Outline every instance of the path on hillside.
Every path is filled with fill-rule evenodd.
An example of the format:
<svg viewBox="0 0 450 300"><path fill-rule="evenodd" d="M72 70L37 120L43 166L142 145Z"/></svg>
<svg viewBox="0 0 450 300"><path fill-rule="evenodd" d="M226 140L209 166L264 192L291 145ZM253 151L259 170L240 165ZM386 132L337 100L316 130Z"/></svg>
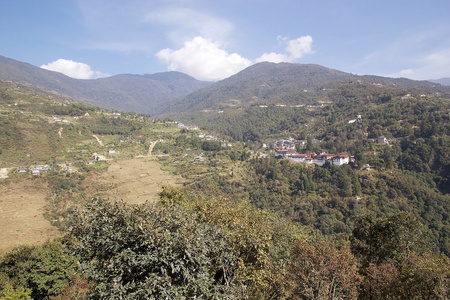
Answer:
<svg viewBox="0 0 450 300"><path fill-rule="evenodd" d="M95 135L92 136L97 140L97 141L100 146L103 146L103 142Z"/></svg>
<svg viewBox="0 0 450 300"><path fill-rule="evenodd" d="M150 144L148 152L148 156L149 156L153 155L151 154L154 147L157 143L157 141L151 141Z"/></svg>

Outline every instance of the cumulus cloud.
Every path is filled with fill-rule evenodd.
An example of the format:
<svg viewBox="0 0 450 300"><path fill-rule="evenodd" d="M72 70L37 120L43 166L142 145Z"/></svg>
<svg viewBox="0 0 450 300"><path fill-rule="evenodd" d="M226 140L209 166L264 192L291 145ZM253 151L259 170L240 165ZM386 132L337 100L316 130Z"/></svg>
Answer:
<svg viewBox="0 0 450 300"><path fill-rule="evenodd" d="M55 61L45 65L45 64L41 66L41 68L62 73L70 77L78 79L92 79L109 76L109 75L101 72L92 70L90 66L84 63L77 62L70 60L63 59L59 59Z"/></svg>
<svg viewBox="0 0 450 300"><path fill-rule="evenodd" d="M196 36L193 40L185 42L183 47L177 50L173 50L168 48L162 50L157 53L156 57L170 64L168 70L184 72L198 79L205 80L219 80L230 76L253 64L250 60L243 57L236 53L229 53L221 48L219 44L199 36Z"/></svg>
<svg viewBox="0 0 450 300"><path fill-rule="evenodd" d="M303 36L297 39L289 40L284 37L277 37L281 42L286 45L285 49L286 53L265 53L253 61L242 56L236 53L229 53L223 49L221 44L210 40L200 36L198 36L184 43L183 47L177 50L166 48L156 53L156 57L164 61L169 64L168 68L172 71L178 71L186 73L198 79L215 81L220 80L235 74L254 63L265 61L278 63L281 62L291 62L304 56L304 55L313 53L312 46L313 41L311 36Z"/></svg>
<svg viewBox="0 0 450 300"><path fill-rule="evenodd" d="M279 36L277 39L282 43L286 45L285 53L278 53L274 52L262 54L259 58L256 59L256 62L260 62L265 61L277 63L282 62L292 62L299 59L305 55L314 53L312 48L313 40L311 36L307 35L308 36L302 36L296 39L290 40L286 37Z"/></svg>

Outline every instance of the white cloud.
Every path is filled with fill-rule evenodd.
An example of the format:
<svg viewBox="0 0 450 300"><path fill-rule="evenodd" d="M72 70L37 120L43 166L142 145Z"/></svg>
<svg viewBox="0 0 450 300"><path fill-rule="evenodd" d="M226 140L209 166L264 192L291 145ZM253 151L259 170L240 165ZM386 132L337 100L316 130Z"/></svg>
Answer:
<svg viewBox="0 0 450 300"><path fill-rule="evenodd" d="M42 65L41 68L62 73L70 77L78 79L92 79L109 76L110 75L97 71L91 70L91 67L87 64L64 59L59 59L46 65Z"/></svg>
<svg viewBox="0 0 450 300"><path fill-rule="evenodd" d="M232 32L233 26L229 21L197 11L185 8L168 8L147 14L146 21L159 23L170 27L168 35L172 42L178 44L182 41L191 40L197 36L201 36L207 39L221 40L222 42Z"/></svg>
<svg viewBox="0 0 450 300"><path fill-rule="evenodd" d="M288 41L288 45L286 49L287 52L290 53L290 59L294 60L299 59L305 55L306 54L311 54L313 53L312 46L313 41L312 37L308 35L309 36L302 36L294 40L290 40Z"/></svg>
<svg viewBox="0 0 450 300"><path fill-rule="evenodd" d="M185 42L183 47L177 50L173 50L168 48L162 50L157 53L156 57L169 63L169 70L184 72L198 79L205 80L219 80L231 76L252 64L252 62L236 53L230 53L220 48L220 45L197 35L193 40Z"/></svg>
<svg viewBox="0 0 450 300"><path fill-rule="evenodd" d="M184 43L183 47L177 50L166 48L156 53L156 57L168 63L168 70L184 72L198 79L215 81L220 80L235 74L254 63L265 61L278 63L281 62L291 62L304 56L304 55L313 53L312 46L312 36L303 36L297 39L289 40L284 37L278 37L277 39L286 45L286 53L265 53L252 62L252 61L236 53L229 53L225 50L221 48L222 45L200 36L198 36Z"/></svg>
<svg viewBox="0 0 450 300"><path fill-rule="evenodd" d="M289 57L285 54L284 54L272 52L270 53L266 53L262 54L259 58L256 59L256 62L262 62L264 61L276 63L284 62L288 62L289 61Z"/></svg>
<svg viewBox="0 0 450 300"><path fill-rule="evenodd" d="M399 73L399 77L409 77L414 75L415 73L416 72L412 69L404 69L406 70L401 70Z"/></svg>
<svg viewBox="0 0 450 300"><path fill-rule="evenodd" d="M256 62L260 62L265 61L277 63L282 62L292 62L299 59L305 55L314 53L312 48L313 40L311 36L307 35L308 36L302 36L296 39L290 40L286 37L277 36L277 40L282 44L286 44L285 53L274 53L276 52L266 53L262 54L259 58L256 59Z"/></svg>
<svg viewBox="0 0 450 300"><path fill-rule="evenodd" d="M404 69L399 72L392 74L386 76L397 78L398 77L404 77L412 79L419 80L439 79L445 77L449 77L450 61L450 49L443 49L423 56L420 58L416 58L414 62L408 62L417 66L413 68Z"/></svg>

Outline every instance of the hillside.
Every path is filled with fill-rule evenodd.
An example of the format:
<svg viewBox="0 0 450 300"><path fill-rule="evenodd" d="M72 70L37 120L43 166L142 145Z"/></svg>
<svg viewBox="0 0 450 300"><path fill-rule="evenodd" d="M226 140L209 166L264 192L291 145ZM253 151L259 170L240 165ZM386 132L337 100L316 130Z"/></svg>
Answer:
<svg viewBox="0 0 450 300"><path fill-rule="evenodd" d="M450 237L448 180L450 167L449 152L449 99L437 93L427 94L355 80L321 91L320 99L308 98L311 105L255 105L222 113L213 125L219 129L228 123L230 135L244 134L245 143L173 122L152 120L146 115L98 108L18 83L0 81L0 192L0 216L2 251L22 245L0 255L0 297L43 299L48 296L65 298L76 293L78 298L176 298L182 295L200 298L262 299L293 298L296 294L307 298L313 293L322 298L376 299L383 298L415 299L417 295L433 299L445 299L449 293L450 263L449 259ZM324 152L352 156L355 160L343 165L315 165L274 157L274 147L294 145L300 153ZM295 104L299 96L294 92L275 99ZM59 235L64 238L44 242L45 238ZM382 134L388 142L375 142Z"/></svg>
<svg viewBox="0 0 450 300"><path fill-rule="evenodd" d="M261 141L276 137L283 133L284 136L299 134L301 128L295 127L295 124L305 124L305 118L314 117L314 111L321 107L326 110L334 107L336 102L343 98L360 98L359 102L355 103L343 118L351 118L363 110L362 106L370 102L373 97L400 97L410 95L425 95L429 97L438 96L446 99L450 98L450 87L426 81L416 81L403 78L395 79L369 75L358 76L315 65L260 63L248 68L233 76L192 93L166 111L167 116L188 122L194 123L208 130L222 133L241 141Z"/></svg>
<svg viewBox="0 0 450 300"><path fill-rule="evenodd" d="M240 109L260 105L296 105L313 104L318 101L332 89L339 89L349 82L359 82L383 86L387 88L409 89L429 93L441 93L450 94L450 88L425 81L417 81L401 78L397 79L366 75L367 76L359 76L327 68L322 66L309 64L273 63L262 62L247 68L235 75L189 94L180 101L163 112L169 115L176 115L175 113L186 113L186 119L197 112L214 112Z"/></svg>
<svg viewBox="0 0 450 300"><path fill-rule="evenodd" d="M107 199L122 199L131 203L140 203L157 200L162 184L178 185L184 180L162 169L156 158L149 149L152 143L166 136L172 129L163 124L154 123L146 116L133 113L121 113L88 105L71 99L36 89L24 84L0 80L0 168L1 172L0 185L0 225L2 229L1 235L0 255L15 246L46 241L50 237L60 235L59 229L67 228L72 217L70 211L81 206L94 197L103 197Z"/></svg>
<svg viewBox="0 0 450 300"><path fill-rule="evenodd" d="M177 72L171 72L147 75L133 75L125 74L93 80L86 80L74 79L57 72L45 70L26 63L0 56L0 79L24 83L46 90L69 96L85 102L103 107L126 111L132 111L154 115L164 107L178 100L182 97L196 90L209 85L211 83L199 81L185 74Z"/></svg>

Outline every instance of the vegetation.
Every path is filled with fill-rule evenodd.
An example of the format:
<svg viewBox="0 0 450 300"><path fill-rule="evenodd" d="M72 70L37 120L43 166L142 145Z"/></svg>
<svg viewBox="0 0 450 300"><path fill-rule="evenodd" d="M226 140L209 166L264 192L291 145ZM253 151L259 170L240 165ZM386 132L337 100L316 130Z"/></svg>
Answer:
<svg viewBox="0 0 450 300"><path fill-rule="evenodd" d="M202 108L222 109L224 113L209 112L191 115L196 121L209 123L210 131L179 128L174 122L151 120L148 116L100 109L32 89L16 83L0 82L0 161L2 166L14 168L0 184L30 182L48 190L45 217L61 230L62 237L39 245L23 245L1 255L0 262L0 297L7 299L157 299L161 298L244 299L448 299L450 286L449 145L450 120L446 93L430 93L429 87L413 89L393 86L386 82L375 85L368 81L352 78L300 92L293 90L283 94L276 90L258 96L265 102L216 102L214 97L202 104ZM158 202L132 205L124 201L110 201L103 196L115 186L102 183L96 179L109 169L113 160L142 158L158 160L163 169L184 177L184 188L164 187ZM307 142L304 147L297 145L297 151L305 153L322 151L354 156L355 161L343 166L326 165L322 167L274 158L272 141L290 137ZM36 176L30 174L30 167L47 164L51 169ZM390 144L379 144L371 140L385 135ZM24 174L16 172L24 166L28 172ZM251 92L242 86L243 96ZM361 114L361 121L349 122Z"/></svg>

